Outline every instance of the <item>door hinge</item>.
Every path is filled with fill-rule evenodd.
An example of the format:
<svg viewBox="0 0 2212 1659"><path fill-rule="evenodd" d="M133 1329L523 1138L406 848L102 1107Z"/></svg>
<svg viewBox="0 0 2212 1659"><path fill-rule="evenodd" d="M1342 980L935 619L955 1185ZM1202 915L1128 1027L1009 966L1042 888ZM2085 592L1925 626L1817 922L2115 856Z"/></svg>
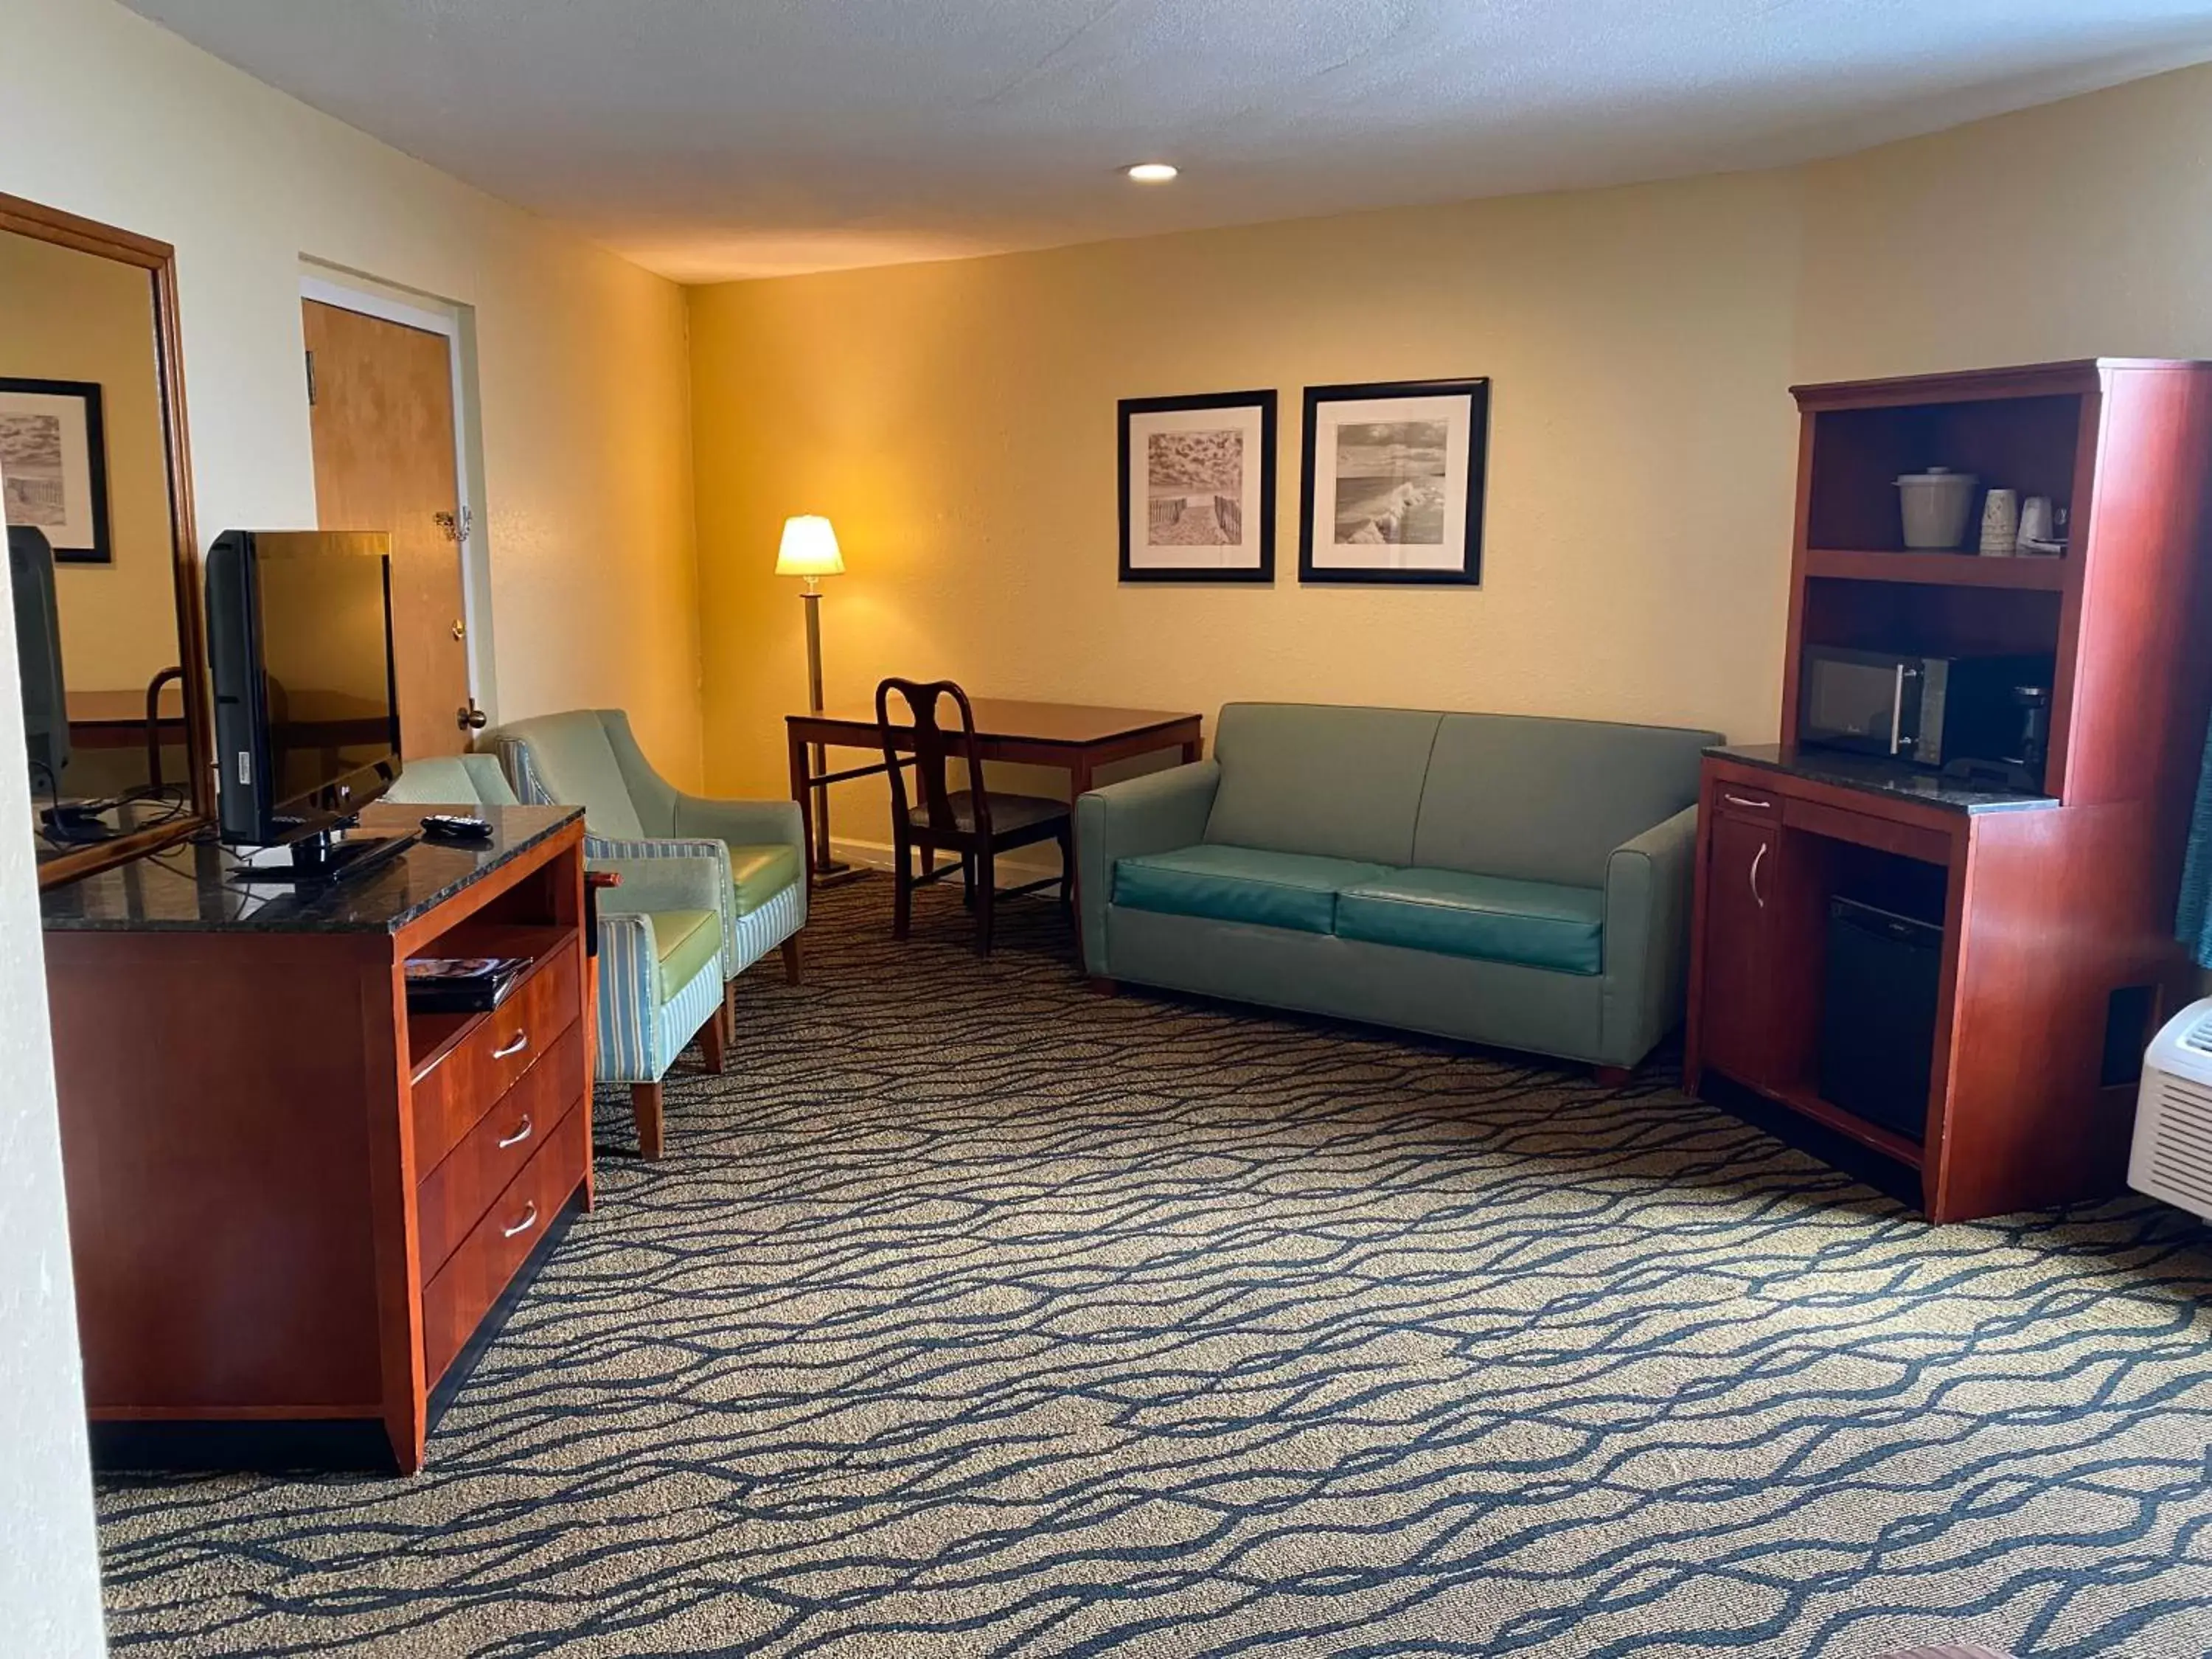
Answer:
<svg viewBox="0 0 2212 1659"><path fill-rule="evenodd" d="M317 404L317 388L315 362L315 353L311 348L305 352L307 401L311 409Z"/></svg>

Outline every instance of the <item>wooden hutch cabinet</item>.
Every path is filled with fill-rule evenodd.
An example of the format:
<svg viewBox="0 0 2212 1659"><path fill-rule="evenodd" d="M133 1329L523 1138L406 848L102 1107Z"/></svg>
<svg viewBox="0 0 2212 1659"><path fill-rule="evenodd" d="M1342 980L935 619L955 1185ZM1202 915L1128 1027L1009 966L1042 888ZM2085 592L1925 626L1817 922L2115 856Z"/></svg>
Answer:
<svg viewBox="0 0 2212 1659"><path fill-rule="evenodd" d="M1984 372L1797 388L1801 441L1779 744L1711 750L1702 784L1686 1077L1694 1092L1724 1077L1918 1172L1926 1214L1943 1222L2106 1196L2123 1184L2142 1046L2193 981L2172 927L2179 875L2212 691L2212 364L2097 359ZM1804 691L1811 663L1837 651L1925 659L2033 658L2049 664L2049 734L2041 777L1960 777L1909 758L1848 752L1811 742ZM1924 940L1935 985L1935 1037L1921 1133L1887 1126L1827 1098L1822 1083L1853 1030L1829 1005L1834 910L1856 904L1897 919ZM1972 520L1960 553L1904 551L1896 480L1936 465L2068 509L2069 539L2058 557L1976 556Z"/></svg>

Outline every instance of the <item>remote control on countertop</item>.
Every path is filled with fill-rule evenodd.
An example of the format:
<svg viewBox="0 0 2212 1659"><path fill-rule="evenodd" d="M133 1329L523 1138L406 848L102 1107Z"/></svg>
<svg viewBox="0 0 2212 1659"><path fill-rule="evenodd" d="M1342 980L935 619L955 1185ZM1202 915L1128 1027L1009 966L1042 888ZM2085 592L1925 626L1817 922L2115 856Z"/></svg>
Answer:
<svg viewBox="0 0 2212 1659"><path fill-rule="evenodd" d="M477 817L446 814L428 814L421 818L422 827L426 835L435 840L469 842L483 842L491 838L494 828L489 821Z"/></svg>

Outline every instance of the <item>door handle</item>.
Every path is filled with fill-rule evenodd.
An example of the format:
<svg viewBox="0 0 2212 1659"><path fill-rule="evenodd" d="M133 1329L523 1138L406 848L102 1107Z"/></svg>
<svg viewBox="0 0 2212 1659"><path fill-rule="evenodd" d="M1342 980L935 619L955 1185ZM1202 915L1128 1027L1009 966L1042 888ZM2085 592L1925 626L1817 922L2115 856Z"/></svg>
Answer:
<svg viewBox="0 0 2212 1659"><path fill-rule="evenodd" d="M488 715L477 703L472 696L467 704L456 708L457 726L460 730L471 732L482 730L488 723Z"/></svg>
<svg viewBox="0 0 2212 1659"><path fill-rule="evenodd" d="M529 1045L529 1036L527 1031L518 1031L507 1043L493 1050L489 1058L496 1060L509 1057L526 1048Z"/></svg>
<svg viewBox="0 0 2212 1659"><path fill-rule="evenodd" d="M1763 909L1767 904L1759 887L1759 874L1765 858L1769 852L1769 844L1763 840L1749 867L1748 880L1751 892L1756 904Z"/></svg>

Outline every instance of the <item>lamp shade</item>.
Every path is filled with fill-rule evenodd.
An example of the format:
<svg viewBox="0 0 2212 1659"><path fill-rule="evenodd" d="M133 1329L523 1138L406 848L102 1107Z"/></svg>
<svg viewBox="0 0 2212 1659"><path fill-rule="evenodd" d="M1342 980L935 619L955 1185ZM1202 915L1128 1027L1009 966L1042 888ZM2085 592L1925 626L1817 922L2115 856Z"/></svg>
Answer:
<svg viewBox="0 0 2212 1659"><path fill-rule="evenodd" d="M817 514L789 517L783 528L775 570L778 575L811 577L842 574L846 568L830 520Z"/></svg>

